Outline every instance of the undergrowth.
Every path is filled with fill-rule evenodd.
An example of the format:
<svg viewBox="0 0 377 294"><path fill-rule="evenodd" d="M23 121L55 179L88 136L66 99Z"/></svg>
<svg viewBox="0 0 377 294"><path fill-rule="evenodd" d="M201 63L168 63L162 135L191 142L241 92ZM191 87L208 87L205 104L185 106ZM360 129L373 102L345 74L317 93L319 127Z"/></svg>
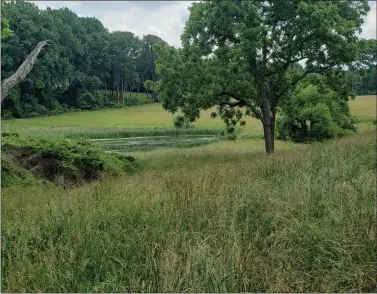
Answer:
<svg viewBox="0 0 377 294"><path fill-rule="evenodd" d="M118 176L137 169L137 165L133 157L112 153L106 153L104 150L84 139L78 139L59 137L37 136L32 136L21 137L17 134L7 133L3 133L1 145L2 149L1 164L2 162L1 185L3 187L15 185L26 185L35 183L38 179L51 181L66 186L75 185L100 179L106 175L113 176Z"/></svg>

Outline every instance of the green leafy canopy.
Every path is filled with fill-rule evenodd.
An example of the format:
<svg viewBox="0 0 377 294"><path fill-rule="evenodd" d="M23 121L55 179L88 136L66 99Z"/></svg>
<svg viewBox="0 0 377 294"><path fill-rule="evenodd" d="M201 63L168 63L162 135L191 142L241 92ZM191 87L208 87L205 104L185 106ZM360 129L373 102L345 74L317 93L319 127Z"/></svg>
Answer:
<svg viewBox="0 0 377 294"><path fill-rule="evenodd" d="M273 152L273 140L277 108L306 76L313 73L322 73L352 65L358 55L358 39L356 35L363 22L363 18L370 10L367 1L294 1L287 0L274 1L204 1L192 4L190 8L190 16L182 36L182 48L176 49L160 43L155 47L159 57L156 63L156 71L160 79L156 82L146 82L146 87L156 92L166 109L173 112L180 110L193 121L199 117L201 110L217 106L220 114L227 124L234 125L243 118L241 114L233 109L242 107L262 121L264 127L267 152ZM300 60L306 67L297 71L297 64Z"/></svg>

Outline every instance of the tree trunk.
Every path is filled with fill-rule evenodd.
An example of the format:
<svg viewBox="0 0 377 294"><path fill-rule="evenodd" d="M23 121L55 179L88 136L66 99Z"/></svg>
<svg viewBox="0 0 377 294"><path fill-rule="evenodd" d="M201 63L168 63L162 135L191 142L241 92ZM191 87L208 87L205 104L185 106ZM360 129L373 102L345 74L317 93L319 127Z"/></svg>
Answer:
<svg viewBox="0 0 377 294"><path fill-rule="evenodd" d="M273 125L264 123L263 125L264 133L265 147L266 153L271 154L269 153L274 153L274 127Z"/></svg>
<svg viewBox="0 0 377 294"><path fill-rule="evenodd" d="M136 99L139 94L139 87L138 85L137 92L137 93L134 98Z"/></svg>
<svg viewBox="0 0 377 294"><path fill-rule="evenodd" d="M105 92L104 90L105 93L105 96L107 96L107 86L106 79L105 77L104 82L105 90L104 88Z"/></svg>
<svg viewBox="0 0 377 294"><path fill-rule="evenodd" d="M275 107L276 109L274 102L275 100L268 95L263 91L261 91L262 95L262 101L263 123L265 146L266 153L271 154L269 153L274 153L274 145L275 125L275 118L276 114Z"/></svg>
<svg viewBox="0 0 377 294"><path fill-rule="evenodd" d="M32 69L34 65L37 61L37 57L38 55L41 51L44 46L48 45L48 40L44 40L44 41L39 42L36 47L27 57L21 65L14 74L10 77L6 79L4 79L1 83L1 103L6 98L10 90L15 86L21 82L22 82Z"/></svg>
<svg viewBox="0 0 377 294"><path fill-rule="evenodd" d="M120 103L120 95L119 82L119 78L117 81L117 93L116 91L118 106Z"/></svg>
<svg viewBox="0 0 377 294"><path fill-rule="evenodd" d="M121 93L122 91L122 103L124 106L124 83L122 78Z"/></svg>

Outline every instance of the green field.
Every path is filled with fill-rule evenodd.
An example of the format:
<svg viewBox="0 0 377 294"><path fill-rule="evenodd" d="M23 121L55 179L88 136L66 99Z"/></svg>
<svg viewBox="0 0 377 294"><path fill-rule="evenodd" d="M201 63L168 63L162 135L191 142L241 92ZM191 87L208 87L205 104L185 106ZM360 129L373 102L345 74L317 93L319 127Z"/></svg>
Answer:
<svg viewBox="0 0 377 294"><path fill-rule="evenodd" d="M109 109L94 111L86 111L69 113L56 116L25 119L15 119L2 121L2 126L8 129L27 132L35 132L48 130L56 132L69 131L74 132L94 130L102 131L107 129L111 131L122 129L139 129L162 128L173 128L173 115L165 111L160 104L149 104L147 105L135 106L116 109ZM362 119L372 119L376 117L376 96L361 96L350 102L352 114ZM196 128L217 129L224 128L224 124L220 118L210 119L211 110L202 112L199 120L194 124ZM262 125L257 119L249 117L246 120L247 124L244 128L244 134L263 134Z"/></svg>
<svg viewBox="0 0 377 294"><path fill-rule="evenodd" d="M316 144L294 144L290 142L276 141L276 154L265 156L263 139L223 140L195 148L166 148L140 152L130 152L144 167L138 174L100 181L74 188L65 188L51 184L28 187L2 188L2 292L376 292L377 249L376 196L376 126L372 123L376 118L376 96L362 96L351 102L352 113L360 119L359 132L351 136ZM159 104L68 114L53 117L3 121L5 128L21 130L26 133L68 130L74 132L85 130L113 132L118 129L141 130L172 127L172 116L162 110ZM208 112L195 124L198 129L215 129L224 127L219 119L211 120ZM249 118L249 123L243 133L261 135L261 122Z"/></svg>
<svg viewBox="0 0 377 294"><path fill-rule="evenodd" d="M102 131L108 129L112 131L126 129L136 129L173 128L173 115L165 111L160 104L149 104L147 105L135 106L116 109L110 109L94 111L86 111L70 113L56 116L25 119L15 119L3 121L2 124L6 129L16 130L23 132L38 132L48 130L56 132L66 131L75 132L95 130ZM195 125L196 128L217 129L223 129L225 125L220 118L210 119L210 111L205 111ZM248 118L246 127L247 132L262 134L262 127L259 121L253 118Z"/></svg>

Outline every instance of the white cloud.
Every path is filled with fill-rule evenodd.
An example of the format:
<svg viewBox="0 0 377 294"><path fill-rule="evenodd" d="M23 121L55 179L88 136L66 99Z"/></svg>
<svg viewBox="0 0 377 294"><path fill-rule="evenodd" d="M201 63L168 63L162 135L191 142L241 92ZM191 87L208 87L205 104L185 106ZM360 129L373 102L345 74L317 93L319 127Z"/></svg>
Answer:
<svg viewBox="0 0 377 294"><path fill-rule="evenodd" d="M192 1L175 1L168 5L157 8L153 13L135 5L132 9L120 11L105 11L100 17L100 19L106 28L107 27L110 31L119 30L125 30L130 31L140 36L147 34L155 34L167 42L171 45L178 46L180 45L180 36L183 31L185 23L189 13L187 9L191 2Z"/></svg>
<svg viewBox="0 0 377 294"><path fill-rule="evenodd" d="M140 37L147 34L154 34L166 41L171 45L180 46L180 36L182 33L186 22L189 16L188 7L195 1L31 1L43 9L48 7L55 8L67 7L76 13L80 16L93 16L99 19L109 31L119 30L132 32ZM371 10L365 18L365 22L362 28L363 32L360 36L364 38L371 38L376 39L376 2L369 0L369 5L371 6Z"/></svg>
<svg viewBox="0 0 377 294"><path fill-rule="evenodd" d="M369 5L371 9L369 13L365 18L365 22L363 25L362 29L363 31L360 36L363 38L370 39L375 39L377 38L376 33L377 35L376 28L376 17L377 19L376 11L377 7L376 2L372 1L368 1Z"/></svg>
<svg viewBox="0 0 377 294"><path fill-rule="evenodd" d="M189 15L188 7L193 1L118 1L120 2L112 1L36 1L31 1L42 9L49 7L55 9L63 7L67 7L76 13L80 16L93 16L99 19L109 31L129 31L141 37L147 34L155 34L170 44L177 47L180 46L180 36L183 31L185 23Z"/></svg>
<svg viewBox="0 0 377 294"><path fill-rule="evenodd" d="M75 1L28 1L33 3L36 5L40 8L43 9L47 9L45 8L49 7L53 9L56 9L64 7L68 7L70 9L75 12L75 6L77 6L77 2L76 4Z"/></svg>

